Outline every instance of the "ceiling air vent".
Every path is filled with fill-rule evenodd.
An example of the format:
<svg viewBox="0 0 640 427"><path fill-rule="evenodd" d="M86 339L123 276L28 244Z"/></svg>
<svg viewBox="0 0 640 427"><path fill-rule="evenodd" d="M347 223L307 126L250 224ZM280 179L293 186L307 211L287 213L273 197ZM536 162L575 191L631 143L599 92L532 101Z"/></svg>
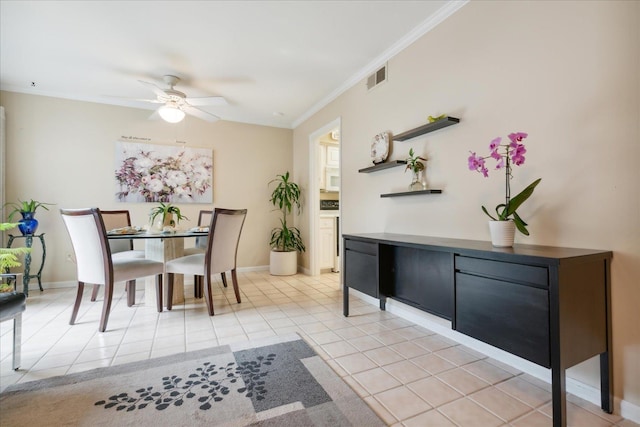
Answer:
<svg viewBox="0 0 640 427"><path fill-rule="evenodd" d="M367 88L369 91L387 80L387 65L385 65L369 76L367 78Z"/></svg>

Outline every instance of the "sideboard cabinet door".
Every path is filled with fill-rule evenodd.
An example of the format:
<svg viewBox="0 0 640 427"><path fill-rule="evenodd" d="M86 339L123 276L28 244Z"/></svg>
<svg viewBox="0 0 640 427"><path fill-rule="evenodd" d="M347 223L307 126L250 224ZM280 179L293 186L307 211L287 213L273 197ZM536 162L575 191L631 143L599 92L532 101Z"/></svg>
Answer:
<svg viewBox="0 0 640 427"><path fill-rule="evenodd" d="M378 244L345 239L345 250L344 275L345 285L349 287L355 289L375 298L378 298Z"/></svg>
<svg viewBox="0 0 640 427"><path fill-rule="evenodd" d="M544 289L462 273L456 273L456 327L458 331L528 360L545 367L550 368L549 333L549 312L548 291Z"/></svg>

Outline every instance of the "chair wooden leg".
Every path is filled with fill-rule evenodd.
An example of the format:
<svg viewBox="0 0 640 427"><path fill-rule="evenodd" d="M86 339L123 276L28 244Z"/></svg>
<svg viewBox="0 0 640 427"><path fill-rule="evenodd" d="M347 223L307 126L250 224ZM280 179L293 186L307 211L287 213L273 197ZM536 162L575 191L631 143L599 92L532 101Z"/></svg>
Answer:
<svg viewBox="0 0 640 427"><path fill-rule="evenodd" d="M134 306L135 302L136 280L130 280L132 281L127 281L126 285L127 299L127 306L129 307Z"/></svg>
<svg viewBox="0 0 640 427"><path fill-rule="evenodd" d="M94 302L96 301L99 289L99 285L94 285L91 297L91 301Z"/></svg>
<svg viewBox="0 0 640 427"><path fill-rule="evenodd" d="M198 299L202 298L202 276L199 276L195 275L194 278L194 298Z"/></svg>
<svg viewBox="0 0 640 427"><path fill-rule="evenodd" d="M104 300L102 314L99 329L100 332L105 332L109 316L113 293L113 283L106 283L105 286Z"/></svg>
<svg viewBox="0 0 640 427"><path fill-rule="evenodd" d="M211 282L211 278L209 274L206 274L204 278L205 296L207 306L210 317L214 315L214 311L212 293Z"/></svg>
<svg viewBox="0 0 640 427"><path fill-rule="evenodd" d="M157 274L156 277L155 285L156 285L157 306L157 310L159 313L163 311L163 287L162 278L163 274Z"/></svg>
<svg viewBox="0 0 640 427"><path fill-rule="evenodd" d="M20 366L21 362L21 355L22 333L22 313L18 313L13 320L14 325L13 340L13 352L12 367L14 370L18 370Z"/></svg>
<svg viewBox="0 0 640 427"><path fill-rule="evenodd" d="M223 272L222 271L221 276L223 284L223 285L226 289L227 285L226 274L227 273Z"/></svg>
<svg viewBox="0 0 640 427"><path fill-rule="evenodd" d="M167 310L171 310L172 308L173 291L174 279L174 273L168 273L167 276L167 296L166 300Z"/></svg>
<svg viewBox="0 0 640 427"><path fill-rule="evenodd" d="M237 279L236 269L234 268L231 272L232 276L232 280L237 302L241 304L241 299L240 295L239 290Z"/></svg>
<svg viewBox="0 0 640 427"><path fill-rule="evenodd" d="M82 282L78 282L78 286L76 300L74 304L74 305L71 318L69 324L71 325L75 324L76 319L79 309L83 293L84 287L84 283Z"/></svg>

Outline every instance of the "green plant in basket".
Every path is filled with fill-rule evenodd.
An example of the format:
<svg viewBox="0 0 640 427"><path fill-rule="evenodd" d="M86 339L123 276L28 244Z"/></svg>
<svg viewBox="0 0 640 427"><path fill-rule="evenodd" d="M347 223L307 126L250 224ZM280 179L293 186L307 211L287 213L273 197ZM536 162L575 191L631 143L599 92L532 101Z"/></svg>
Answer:
<svg viewBox="0 0 640 427"><path fill-rule="evenodd" d="M287 224L287 214L291 213L295 205L299 214L301 206L300 200L301 194L301 188L296 183L289 181L289 171L283 175L277 175L277 178L271 181L270 184L277 181L277 185L273 191L269 201L282 212L282 217L280 218L281 226L273 229L271 234L270 245L273 250L281 252L296 251L301 252L305 252L305 246L302 240L299 229L295 227L289 227Z"/></svg>

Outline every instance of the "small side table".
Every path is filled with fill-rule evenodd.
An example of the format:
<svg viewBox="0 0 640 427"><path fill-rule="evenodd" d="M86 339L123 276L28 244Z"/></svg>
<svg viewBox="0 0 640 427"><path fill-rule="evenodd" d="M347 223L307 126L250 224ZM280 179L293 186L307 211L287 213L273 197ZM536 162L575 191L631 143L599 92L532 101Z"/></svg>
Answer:
<svg viewBox="0 0 640 427"><path fill-rule="evenodd" d="M38 238L42 246L42 257L40 266L38 272L35 274L30 274L32 257L30 253L25 254L24 263L23 286L23 293L28 297L28 287L31 278L37 278L40 291L43 291L41 280L41 275L44 265L46 257L46 248L44 236L44 233L37 235L20 235L16 236L9 234L7 246L9 249L15 239L25 238L25 247L32 248L33 240L34 237Z"/></svg>

